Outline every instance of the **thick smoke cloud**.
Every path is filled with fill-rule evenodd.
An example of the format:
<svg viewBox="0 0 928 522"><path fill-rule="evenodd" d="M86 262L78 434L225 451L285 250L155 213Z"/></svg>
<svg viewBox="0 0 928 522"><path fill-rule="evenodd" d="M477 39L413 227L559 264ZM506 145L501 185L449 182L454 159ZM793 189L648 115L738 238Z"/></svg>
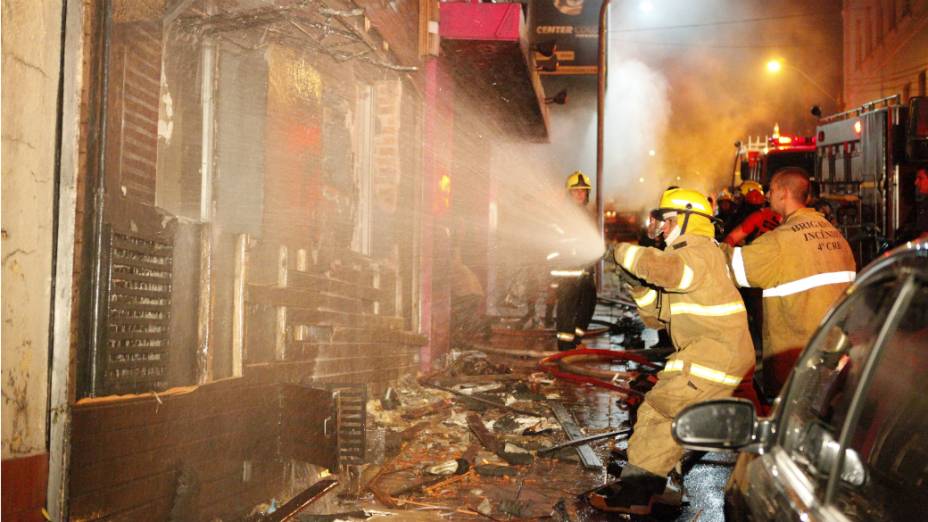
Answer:
<svg viewBox="0 0 928 522"><path fill-rule="evenodd" d="M824 0L813 7L797 0L780 2L707 0L692 3L684 0L649 1L650 9L642 9L640 2L617 2L612 5L609 41L610 67L607 100L605 175L605 200L615 200L618 210L636 211L653 205L659 191L672 183L712 193L730 182L735 140L769 135L777 122L784 133L811 135L817 122L808 112L813 104L821 105L826 114L841 109L834 98L840 98L841 52L841 3L837 0ZM533 152L533 157L547 157L552 176L559 179L575 168L595 174L595 78L545 79L546 90L553 92L566 87L571 95L567 107L552 107L551 143L546 150ZM781 58L788 66L777 76L766 74L764 64L771 58Z"/></svg>

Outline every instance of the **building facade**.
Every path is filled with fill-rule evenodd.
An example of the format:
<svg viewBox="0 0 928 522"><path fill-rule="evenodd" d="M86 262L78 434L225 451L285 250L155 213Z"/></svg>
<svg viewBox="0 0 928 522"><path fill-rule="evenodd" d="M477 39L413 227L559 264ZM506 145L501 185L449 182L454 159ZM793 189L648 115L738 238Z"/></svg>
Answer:
<svg viewBox="0 0 928 522"><path fill-rule="evenodd" d="M898 94L904 103L912 96L925 96L928 63L928 0L846 0L843 5L844 31L844 94L845 108L850 109L870 101Z"/></svg>
<svg viewBox="0 0 928 522"><path fill-rule="evenodd" d="M40 521L43 506L54 519L197 520L241 516L261 501L290 498L325 473L363 460L363 427L349 414L401 377L442 364L450 344L451 285L447 273L454 243L470 243L467 260L486 288L491 197L488 168L493 140L544 140L548 130L543 96L519 39L520 4L503 6L516 33L491 31L489 40L464 39L442 46L438 2L313 2L257 0L87 0L71 2L6 2L3 49L3 517ZM521 88L496 85L501 73L522 75ZM478 105L489 109L478 118L466 110ZM333 418L344 432L326 432Z"/></svg>

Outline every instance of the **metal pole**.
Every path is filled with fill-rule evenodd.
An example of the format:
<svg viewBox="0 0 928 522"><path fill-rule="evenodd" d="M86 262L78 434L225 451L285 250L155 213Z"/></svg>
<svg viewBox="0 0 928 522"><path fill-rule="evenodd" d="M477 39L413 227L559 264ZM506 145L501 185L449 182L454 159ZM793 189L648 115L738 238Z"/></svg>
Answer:
<svg viewBox="0 0 928 522"><path fill-rule="evenodd" d="M596 181L596 209L597 223L601 238L605 241L604 226L603 197L603 138L604 130L607 51L608 46L606 29L608 21L607 16L608 8L611 0L603 0L599 15L599 33L597 79L598 86L597 99L597 140ZM602 291L603 269L603 261L601 258L596 267L596 282L598 291Z"/></svg>

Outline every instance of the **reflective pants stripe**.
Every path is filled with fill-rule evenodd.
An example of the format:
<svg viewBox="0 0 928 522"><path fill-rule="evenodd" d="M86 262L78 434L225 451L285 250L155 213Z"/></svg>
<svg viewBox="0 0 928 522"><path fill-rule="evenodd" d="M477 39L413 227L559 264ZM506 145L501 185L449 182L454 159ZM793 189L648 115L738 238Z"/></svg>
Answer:
<svg viewBox="0 0 928 522"><path fill-rule="evenodd" d="M686 363L681 360L672 360L666 364L663 371L668 372L682 372L687 366L690 375L702 379L727 386L737 386L742 382L742 377L728 374L724 372L695 363Z"/></svg>

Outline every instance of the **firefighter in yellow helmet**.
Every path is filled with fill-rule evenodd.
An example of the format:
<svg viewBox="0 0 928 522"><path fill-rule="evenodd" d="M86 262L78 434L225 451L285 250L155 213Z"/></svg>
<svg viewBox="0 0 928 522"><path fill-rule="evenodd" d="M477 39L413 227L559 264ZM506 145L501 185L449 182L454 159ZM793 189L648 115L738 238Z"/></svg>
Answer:
<svg viewBox="0 0 928 522"><path fill-rule="evenodd" d="M747 197L749 193L753 190L758 191L763 196L763 188L761 184L755 181L751 180L743 181L739 186L739 191L743 197Z"/></svg>
<svg viewBox="0 0 928 522"><path fill-rule="evenodd" d="M630 283L629 290L643 318L655 319L668 328L675 350L658 376L658 383L646 394L638 412L633 434L628 443L628 464L623 468L619 480L587 494L590 504L603 511L639 514L649 514L654 498L663 492L668 475L682 456L684 450L673 441L670 428L675 415L690 403L730 396L742 381L753 374L754 353L742 299L729 276L725 257L715 241L711 207L706 197L695 191L675 187L664 192L657 210L661 220L660 231L667 244L663 250L623 243L614 250L615 263L643 283Z"/></svg>
<svg viewBox="0 0 928 522"><path fill-rule="evenodd" d="M597 299L596 287L594 277L594 268L590 266L581 271L580 276L559 277L557 281L556 300L557 298L556 316L557 342L559 351L574 349L581 341L593 317ZM591 187L590 178L580 171L574 171L567 179L566 185L571 201L587 210L590 198Z"/></svg>
<svg viewBox="0 0 928 522"><path fill-rule="evenodd" d="M566 187L569 192L572 199L580 205L587 205L589 202L590 194L592 187L590 182L590 178L578 170L573 172L567 179Z"/></svg>

